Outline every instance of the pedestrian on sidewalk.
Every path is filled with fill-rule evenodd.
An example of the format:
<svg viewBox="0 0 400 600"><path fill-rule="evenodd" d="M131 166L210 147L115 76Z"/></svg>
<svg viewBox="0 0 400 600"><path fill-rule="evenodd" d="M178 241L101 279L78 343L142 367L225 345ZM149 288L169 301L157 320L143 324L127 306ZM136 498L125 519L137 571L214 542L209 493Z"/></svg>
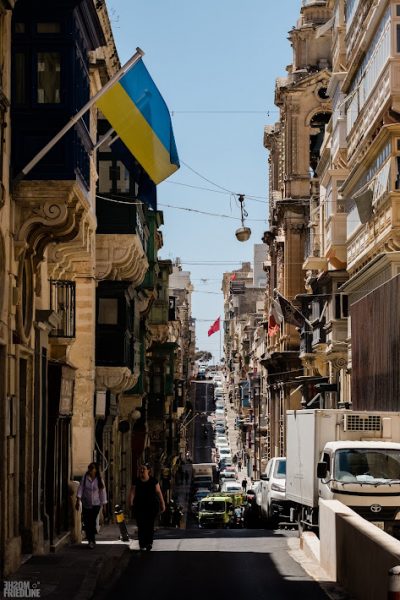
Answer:
<svg viewBox="0 0 400 600"><path fill-rule="evenodd" d="M242 482L242 488L244 492L246 492L248 483L246 478L244 478Z"/></svg>
<svg viewBox="0 0 400 600"><path fill-rule="evenodd" d="M242 462L239 458L238 464L238 468L240 472L242 468Z"/></svg>
<svg viewBox="0 0 400 600"><path fill-rule="evenodd" d="M151 474L151 466L147 463L141 465L139 471L139 477L133 482L130 493L130 504L133 508L133 513L137 523L139 546L141 550L151 551L152 547L154 535L154 523L158 512L164 513L166 509L165 502L158 482Z"/></svg>
<svg viewBox="0 0 400 600"><path fill-rule="evenodd" d="M107 498L105 485L101 475L100 469L98 464L94 462L88 465L87 471L83 477L78 488L76 504L76 510L79 511L82 502L82 515L86 536L90 549L94 549L96 531L97 517L100 511L107 503Z"/></svg>

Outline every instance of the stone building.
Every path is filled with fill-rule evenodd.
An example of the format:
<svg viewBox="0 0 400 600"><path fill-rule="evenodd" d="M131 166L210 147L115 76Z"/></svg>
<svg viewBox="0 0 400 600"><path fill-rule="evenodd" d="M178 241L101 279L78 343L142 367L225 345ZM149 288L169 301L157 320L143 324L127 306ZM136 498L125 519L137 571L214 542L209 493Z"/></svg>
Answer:
<svg viewBox="0 0 400 600"><path fill-rule="evenodd" d="M66 540L80 540L80 515L73 509L77 482L91 461L97 458L104 468L111 516L114 502L124 503L138 461L151 451L151 432L147 422L153 406L156 364L165 363L165 380L168 384L160 417L165 430L168 411L174 409L174 357L176 339L167 347L157 348L156 313L161 310L169 345L168 302L168 272L173 268L157 258L162 242L163 213L157 211L156 188L131 154L128 159L122 141L111 145L98 142L108 125L94 105L82 118L23 178L19 173L36 154L121 67L104 0L66 0L62 3L0 0L0 440L0 552L2 577L17 569L24 554L38 554L55 549ZM171 445L174 432L170 430L164 446Z"/></svg>
<svg viewBox="0 0 400 600"><path fill-rule="evenodd" d="M317 168L327 125L331 117L331 103L328 91L331 72L331 29L328 25L332 14L332 8L324 1L304 1L299 20L290 32L289 37L293 50L293 60L286 77L277 79L275 91L275 102L280 112L279 122L265 128L264 145L269 151L269 188L270 210L269 219L270 229L264 235L263 240L269 247L265 265L267 281L266 286L266 318L270 312L276 290L286 299L300 305L298 295L304 293L304 275L303 264L305 255L313 257L318 245L314 238L311 217L319 196L319 182ZM260 361L265 370L266 384L261 387L262 400L266 405L265 413L268 417L267 456L285 455L285 410L301 407L300 401L308 402L310 398L310 385L317 373L313 357L304 345L299 330L294 324L284 321L273 335L267 335L265 352ZM314 251L308 249L312 241L314 245ZM306 269L314 269L315 265L309 264ZM307 339L312 334L308 330Z"/></svg>
<svg viewBox="0 0 400 600"><path fill-rule="evenodd" d="M332 118L327 129L317 170L320 181L320 195L314 202L314 209L310 216L310 228L314 233L313 250L304 263L308 295L304 307L315 325L310 346L310 357L320 374L325 376L325 391L318 401L325 406L352 406L358 409L398 410L399 369L395 350L400 335L397 305L399 258L398 184L399 146L398 86L396 76L399 58L397 34L400 18L398 5L394 2L371 2L332 0L326 5L335 14L330 23L332 34L332 75L327 91L332 103Z"/></svg>
<svg viewBox="0 0 400 600"><path fill-rule="evenodd" d="M223 274L222 290L224 295L224 348L228 390L230 401L234 404L238 415L239 449L240 455L247 469L249 476L253 476L260 464L259 451L260 444L256 444L256 438L259 434L258 428L260 420L259 401L260 376L259 371L259 366L253 352L253 340L263 320L265 289L255 284L254 272L250 263L243 263L241 269Z"/></svg>

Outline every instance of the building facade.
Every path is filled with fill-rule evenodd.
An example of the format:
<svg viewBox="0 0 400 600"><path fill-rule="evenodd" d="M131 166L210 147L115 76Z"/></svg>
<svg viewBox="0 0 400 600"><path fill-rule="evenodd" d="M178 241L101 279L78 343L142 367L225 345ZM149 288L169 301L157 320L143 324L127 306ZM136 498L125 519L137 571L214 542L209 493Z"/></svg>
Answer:
<svg viewBox="0 0 400 600"><path fill-rule="evenodd" d="M3 577L17 570L23 555L45 553L70 540L81 540L80 514L73 508L78 481L93 460L98 460L103 468L109 497L108 516L113 517L113 503L124 504L139 461L149 458L170 466L179 452L178 426L179 388L184 396L190 374L189 359L175 371L176 358L181 341L178 322L169 315L169 278L173 264L159 259L162 239L163 214L157 210L156 186L119 140L112 145L100 141L109 125L95 106L23 177L21 171L41 149L120 68L105 1L67 0L62 3L0 0L0 448L0 569ZM181 317L186 354L190 354L191 306L187 300ZM156 369L161 368L161 409L157 411ZM162 440L155 440L154 431L163 430Z"/></svg>

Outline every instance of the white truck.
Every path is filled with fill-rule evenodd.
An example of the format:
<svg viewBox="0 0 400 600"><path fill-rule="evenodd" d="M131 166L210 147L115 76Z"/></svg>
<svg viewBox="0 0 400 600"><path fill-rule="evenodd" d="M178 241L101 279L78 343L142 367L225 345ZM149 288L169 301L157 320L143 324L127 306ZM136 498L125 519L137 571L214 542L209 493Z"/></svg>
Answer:
<svg viewBox="0 0 400 600"><path fill-rule="evenodd" d="M396 537L400 537L400 412L357 412L343 409L309 410L287 411L286 501L290 503L290 519L298 523L299 531L306 529L318 529L318 498L339 500L365 518Z"/></svg>
<svg viewBox="0 0 400 600"><path fill-rule="evenodd" d="M198 463L196 464L192 464L192 487L209 487L211 492L214 488L216 477L216 463Z"/></svg>

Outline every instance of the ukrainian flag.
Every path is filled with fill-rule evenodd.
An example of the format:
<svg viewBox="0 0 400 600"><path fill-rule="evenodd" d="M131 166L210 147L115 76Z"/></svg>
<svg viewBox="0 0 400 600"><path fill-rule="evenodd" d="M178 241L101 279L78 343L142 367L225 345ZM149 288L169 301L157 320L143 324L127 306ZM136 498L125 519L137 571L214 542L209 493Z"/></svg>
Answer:
<svg viewBox="0 0 400 600"><path fill-rule="evenodd" d="M133 155L156 184L162 182L179 168L179 160L175 142L169 110L164 100L141 59L122 77L122 78L98 99L96 103L110 124Z"/></svg>

